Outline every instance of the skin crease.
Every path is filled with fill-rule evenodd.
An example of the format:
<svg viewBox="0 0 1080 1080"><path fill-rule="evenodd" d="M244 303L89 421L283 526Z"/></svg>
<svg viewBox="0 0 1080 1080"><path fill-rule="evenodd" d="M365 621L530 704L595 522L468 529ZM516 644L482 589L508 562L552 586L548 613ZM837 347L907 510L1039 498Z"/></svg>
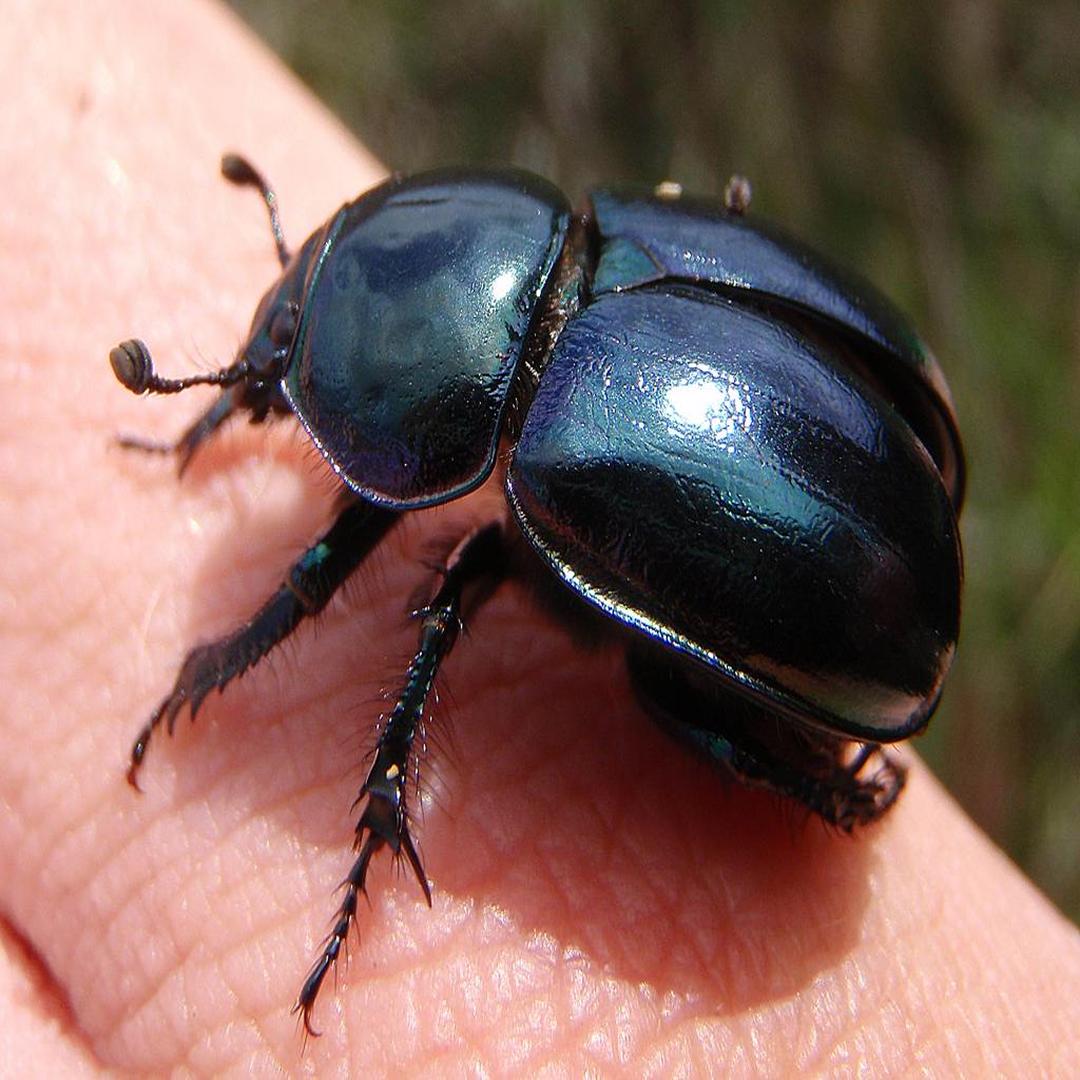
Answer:
<svg viewBox="0 0 1080 1080"><path fill-rule="evenodd" d="M289 1008L333 915L334 887L349 867L353 799L385 687L395 687L416 640L404 613L440 543L503 511L497 487L404 523L320 621L168 739L151 745L138 796L123 781L129 740L168 686L186 646L229 629L278 584L282 571L327 522L334 485L292 425L232 426L178 483L168 461L119 452L108 440L118 430L173 436L209 398L135 400L111 379L105 355L123 337L143 335L167 376L228 360L277 264L258 199L214 177L221 150L242 149L276 182L292 244L381 171L226 13L210 5L14 5L0 44L9 87L0 106L3 153L0 501L4 557L0 565L0 982L2 1075L84 1075L103 1071L347 1075L472 1073L793 1074L1075 1074L1080 1068L1080 937L969 822L916 761L902 802L882 825L847 841L760 794L727 786L655 730L630 696L617 652L582 650L514 584L503 589L474 621L449 662L432 728L417 834L435 896L428 911L414 880L379 859L347 967L327 983L314 1017L326 1034L305 1050Z"/></svg>

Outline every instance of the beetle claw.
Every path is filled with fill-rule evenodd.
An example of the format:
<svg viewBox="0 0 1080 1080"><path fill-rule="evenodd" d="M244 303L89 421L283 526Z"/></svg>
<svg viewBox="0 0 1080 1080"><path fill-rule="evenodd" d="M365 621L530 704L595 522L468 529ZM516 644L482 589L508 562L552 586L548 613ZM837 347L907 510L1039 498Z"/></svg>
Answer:
<svg viewBox="0 0 1080 1080"><path fill-rule="evenodd" d="M367 896L366 881L371 858L386 846L396 855L404 853L417 878L429 907L433 904L430 886L408 829L407 820L397 799L390 799L382 791L370 790L366 783L360 795L367 793L368 801L357 825L355 846L359 853L342 885L345 891L334 925L323 946L322 951L303 984L292 1012L300 1014L307 1034L318 1037L318 1033L311 1026L310 1017L324 980L346 949L349 931L354 922L359 896Z"/></svg>
<svg viewBox="0 0 1080 1080"><path fill-rule="evenodd" d="M151 454L175 456L178 476L183 476L195 453L242 404L236 387L229 387L174 441L159 440L129 435L118 435L115 442L122 448Z"/></svg>

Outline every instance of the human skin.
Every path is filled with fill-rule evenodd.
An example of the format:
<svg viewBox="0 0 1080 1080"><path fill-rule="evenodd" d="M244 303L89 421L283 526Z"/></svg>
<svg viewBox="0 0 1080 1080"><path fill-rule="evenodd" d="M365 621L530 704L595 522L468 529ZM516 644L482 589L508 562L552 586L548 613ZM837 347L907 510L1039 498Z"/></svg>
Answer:
<svg viewBox="0 0 1080 1080"><path fill-rule="evenodd" d="M100 1071L348 1075L474 1073L790 1074L794 1073L1075 1074L1080 1067L1080 943L1076 932L969 822L916 759L904 798L883 823L849 840L763 795L725 784L654 728L631 696L617 651L581 647L513 582L499 591L451 656L434 713L417 834L434 894L428 910L413 878L380 858L345 967L326 983L313 1020L326 1034L305 1045L289 1007L329 925L348 864L355 797L385 689L395 687L416 640L404 611L430 575L431 546L504 513L498 486L403 522L320 621L149 751L138 794L123 781L130 739L169 684L186 646L230 629L276 586L285 568L329 520L334 484L293 424L230 427L178 482L168 460L118 451L112 433L177 434L209 398L136 400L114 382L105 359L111 345L135 333L147 339L163 373L176 376L229 360L276 265L258 199L214 178L222 149L246 150L276 182L293 244L382 171L227 15L213 6L16 4L0 43L8 89L0 105L2 147L0 405L0 687L0 1074L81 1075Z"/></svg>

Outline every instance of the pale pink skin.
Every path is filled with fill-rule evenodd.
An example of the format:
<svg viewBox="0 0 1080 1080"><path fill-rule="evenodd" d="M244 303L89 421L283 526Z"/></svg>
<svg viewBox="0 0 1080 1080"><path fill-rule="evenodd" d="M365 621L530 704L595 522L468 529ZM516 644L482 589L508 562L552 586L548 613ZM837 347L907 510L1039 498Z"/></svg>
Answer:
<svg viewBox="0 0 1080 1080"><path fill-rule="evenodd" d="M3 318L0 322L0 636L0 996L0 1073L77 1076L105 1070L410 1075L471 1072L794 1073L1075 1074L1080 1067L1080 945L1077 933L967 820L916 760L906 795L884 823L849 841L785 811L774 798L726 786L649 723L629 694L618 654L582 652L513 585L500 592L450 659L425 770L429 795L416 828L435 896L429 911L413 879L380 860L347 967L328 981L314 1017L326 1034L305 1050L290 1005L333 915L334 889L350 863L351 813L383 688L394 686L416 640L403 610L426 571L425 545L503 512L497 487L405 523L316 627L306 627L273 660L150 748L140 797L123 781L130 738L168 686L186 645L230 628L276 586L282 571L327 522L333 483L293 425L231 428L179 484L168 461L117 451L112 433L176 434L209 398L136 400L112 380L105 355L123 337L145 336L165 374L179 375L229 360L276 265L259 202L214 177L221 150L243 149L275 180L294 245L339 204L378 178L382 169L222 10L203 4L9 4L0 45L5 92L0 102Z"/></svg>

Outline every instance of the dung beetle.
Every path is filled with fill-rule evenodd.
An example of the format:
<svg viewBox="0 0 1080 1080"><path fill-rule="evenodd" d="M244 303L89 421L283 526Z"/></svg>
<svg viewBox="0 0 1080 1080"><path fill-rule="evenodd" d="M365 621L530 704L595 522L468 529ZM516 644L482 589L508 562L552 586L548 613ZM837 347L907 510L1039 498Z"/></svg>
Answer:
<svg viewBox="0 0 1080 1080"><path fill-rule="evenodd" d="M236 361L217 372L169 380L156 375L146 345L131 339L109 354L116 378L132 392L172 393L207 382L222 388L219 398L171 445L128 439L128 445L174 451L181 466L232 415L294 414L341 482L341 504L332 526L289 570L281 587L234 633L189 651L172 687L134 741L128 777L133 784L153 732L245 672L324 605L403 513L442 504L479 487L498 467L509 507L504 519L479 526L452 549L419 612L419 642L392 708L383 716L356 828L356 851L337 921L295 1004L308 1032L319 987L344 946L372 857L384 847L408 860L430 905L431 890L410 834L406 795L417 733L437 671L459 635L466 596L479 604L499 580L530 566L625 645L632 685L667 730L735 778L789 797L845 832L880 817L900 793L905 771L880 748L924 729L938 702L957 640L962 567L956 519L965 487L962 448L948 388L934 357L889 302L783 232L748 215L749 188L736 179L723 201L691 199L670 183L652 191L597 190L577 214L553 185L527 172L454 169L392 177L344 206L290 255L271 188L244 158L225 156L223 175L262 193L283 269L260 303Z"/></svg>

